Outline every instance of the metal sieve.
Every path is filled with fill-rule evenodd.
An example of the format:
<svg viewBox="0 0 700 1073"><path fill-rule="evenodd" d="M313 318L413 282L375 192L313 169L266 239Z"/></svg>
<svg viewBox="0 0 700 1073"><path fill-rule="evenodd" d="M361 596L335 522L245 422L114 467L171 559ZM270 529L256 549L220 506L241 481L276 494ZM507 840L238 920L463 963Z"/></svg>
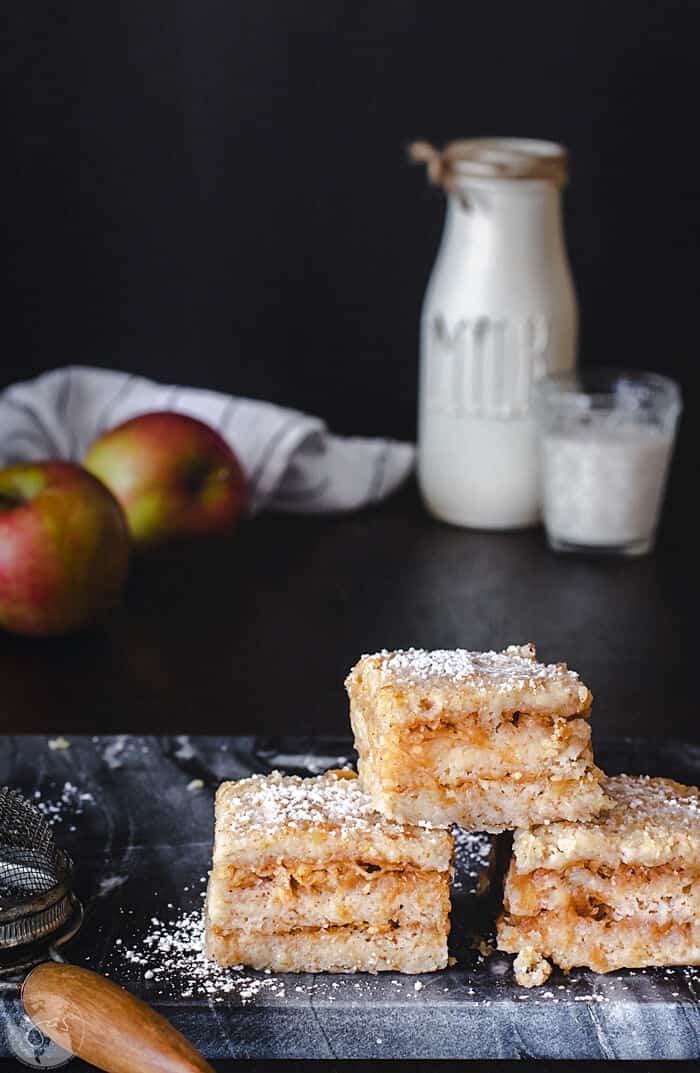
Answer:
<svg viewBox="0 0 700 1073"><path fill-rule="evenodd" d="M45 817L16 790L4 787L0 791L0 977L21 972L51 956L51 948L61 945L76 933L82 922L82 908L73 891L73 862L67 853L56 846L50 826Z"/></svg>

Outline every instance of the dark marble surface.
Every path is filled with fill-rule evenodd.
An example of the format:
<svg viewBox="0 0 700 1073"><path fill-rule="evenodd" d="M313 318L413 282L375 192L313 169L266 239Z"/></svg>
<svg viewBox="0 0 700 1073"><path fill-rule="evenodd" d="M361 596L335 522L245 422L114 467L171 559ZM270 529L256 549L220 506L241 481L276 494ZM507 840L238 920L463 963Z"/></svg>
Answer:
<svg viewBox="0 0 700 1073"><path fill-rule="evenodd" d="M494 908L489 893L477 898L473 888L487 855L460 854L451 943L458 964L444 972L413 978L390 973L377 976L285 976L227 971L201 981L180 954L176 967L164 973L164 956L149 950L143 939L154 932L153 918L168 922L199 911L211 846L213 790L220 780L275 768L302 772L319 771L351 756L348 740L194 737L69 737L69 748L51 748L46 737L17 736L0 738L0 778L35 798L53 821L56 837L76 857L78 890L86 909L84 928L65 951L70 960L104 971L153 1003L211 1058L390 1058L691 1059L700 1057L700 970L678 969L618 973L602 978L581 970L566 977L556 972L544 988L525 992L514 985L507 955L484 956L474 947L475 937L487 935ZM700 748L668 742L652 746L640 740L603 741L597 754L608 771L665 773L689 782L700 780ZM12 1053L6 1028L14 1000L4 998L4 1054ZM136 951L142 962L133 964L128 951Z"/></svg>

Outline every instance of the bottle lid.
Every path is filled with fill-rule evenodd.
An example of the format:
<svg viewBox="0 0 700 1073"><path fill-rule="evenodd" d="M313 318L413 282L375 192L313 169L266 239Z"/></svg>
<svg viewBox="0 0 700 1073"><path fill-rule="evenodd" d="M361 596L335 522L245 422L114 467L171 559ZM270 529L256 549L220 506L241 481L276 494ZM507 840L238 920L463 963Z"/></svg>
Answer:
<svg viewBox="0 0 700 1073"><path fill-rule="evenodd" d="M443 187L450 192L454 192L460 178L485 178L519 180L545 180L560 188L566 183L568 154L565 147L557 143L531 139L489 137L457 140L449 143L441 151L426 141L418 141L411 144L408 151L412 161L426 164L430 181Z"/></svg>

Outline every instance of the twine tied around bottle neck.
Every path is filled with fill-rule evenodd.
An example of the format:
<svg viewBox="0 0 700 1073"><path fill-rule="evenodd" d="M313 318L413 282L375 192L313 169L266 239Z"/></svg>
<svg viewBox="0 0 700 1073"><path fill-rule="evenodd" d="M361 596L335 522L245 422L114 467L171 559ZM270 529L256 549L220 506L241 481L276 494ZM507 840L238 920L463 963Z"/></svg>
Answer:
<svg viewBox="0 0 700 1073"><path fill-rule="evenodd" d="M466 203L465 195L459 188L459 178L483 178L548 181L560 189L567 182L567 150L557 143L527 139L495 138L458 139L449 143L441 150L426 141L414 141L408 148L409 157L413 162L426 164L429 180L435 185L442 186L449 194L456 194Z"/></svg>

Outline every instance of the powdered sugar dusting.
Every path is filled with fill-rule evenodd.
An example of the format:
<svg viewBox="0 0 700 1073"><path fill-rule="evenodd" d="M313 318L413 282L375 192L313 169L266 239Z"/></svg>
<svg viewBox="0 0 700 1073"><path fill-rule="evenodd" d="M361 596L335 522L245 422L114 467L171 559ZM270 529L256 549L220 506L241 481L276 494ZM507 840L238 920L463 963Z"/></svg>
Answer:
<svg viewBox="0 0 700 1073"><path fill-rule="evenodd" d="M488 868L493 842L491 837L485 833L476 833L468 832L458 827L453 827L452 831L455 845L453 890L463 890L481 893L482 888L488 881Z"/></svg>
<svg viewBox="0 0 700 1073"><path fill-rule="evenodd" d="M605 783L605 791L615 802L614 808L601 822L606 825L610 824L618 828L622 826L637 826L649 819L657 826L665 825L676 830L681 826L692 831L700 843L700 791L695 787L687 787L668 779L645 776L623 775L608 778Z"/></svg>
<svg viewBox="0 0 700 1073"><path fill-rule="evenodd" d="M59 796L56 800L45 799L39 790L34 791L33 803L48 821L52 825L63 823L66 817L72 818L83 814L85 805L89 803L94 803L94 798L91 793L83 792L70 781L66 781L60 791ZM71 830L75 830L75 826L71 826Z"/></svg>
<svg viewBox="0 0 700 1073"><path fill-rule="evenodd" d="M517 831L514 837L514 855L519 872L528 872L540 867L561 870L580 860L592 861L615 868L622 864L650 867L673 864L677 867L696 869L700 863L700 790L663 778L621 775L606 778L601 786L614 805L596 818L582 822L561 821Z"/></svg>
<svg viewBox="0 0 700 1073"><path fill-rule="evenodd" d="M336 827L348 831L368 831L381 827L408 834L412 826L386 819L376 812L369 797L362 791L355 776L348 772L328 772L315 778L303 778L274 772L268 776L256 775L238 782L224 784L220 790L217 802L217 826L237 834L260 831L268 833L281 830L306 829L316 827Z"/></svg>
<svg viewBox="0 0 700 1073"><path fill-rule="evenodd" d="M265 991L281 997L285 992L285 982L280 978L262 974L251 974L239 968L223 968L207 958L204 947L204 918L201 908L190 912L183 912L168 921L153 917L139 948L118 946L119 952L127 963L141 969L143 978L156 994L174 993L181 998L206 998L218 1004L228 996L238 997L243 1006Z"/></svg>
<svg viewBox="0 0 700 1073"><path fill-rule="evenodd" d="M391 652L385 650L377 654L381 662L381 674L388 681L429 682L441 681L468 682L476 686L483 685L492 689L507 690L524 683L543 682L576 684L578 675L564 664L544 664L536 661L536 648L531 644L520 646L511 645L503 651L474 652L463 649L439 650L410 649Z"/></svg>
<svg viewBox="0 0 700 1073"><path fill-rule="evenodd" d="M606 777L603 784L606 795L613 801L613 807L594 819L576 824L569 821L560 821L544 827L535 827L531 833L533 839L561 840L570 834L581 839L596 832L608 837L613 835L623 840L621 850L625 849L624 839L634 836L645 844L651 841L660 842L667 838L675 844L681 834L689 839L700 856L700 791L695 787L687 787L668 779L646 776L623 775ZM522 841L524 833L519 832L515 841Z"/></svg>

